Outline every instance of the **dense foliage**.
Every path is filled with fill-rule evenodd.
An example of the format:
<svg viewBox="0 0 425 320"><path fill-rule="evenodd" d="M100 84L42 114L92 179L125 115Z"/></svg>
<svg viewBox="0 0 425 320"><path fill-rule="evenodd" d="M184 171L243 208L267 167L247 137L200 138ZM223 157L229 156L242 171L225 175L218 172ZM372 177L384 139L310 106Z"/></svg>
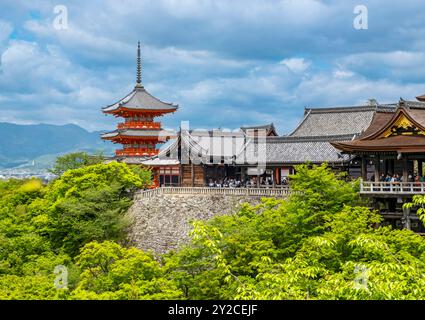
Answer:
<svg viewBox="0 0 425 320"><path fill-rule="evenodd" d="M56 158L55 164L54 165L50 172L56 175L60 175L67 171L91 165L103 163L104 158L102 153L91 155L84 152L73 152L75 153L70 153Z"/></svg>
<svg viewBox="0 0 425 320"><path fill-rule="evenodd" d="M425 299L425 239L408 230L396 230L381 225L382 217L361 204L357 182L346 182L325 166L298 166L296 175L291 178L291 187L294 192L287 200L265 199L257 206L244 205L236 214L216 217L206 222L194 222L191 242L176 251L156 258L151 254L129 246L124 233L128 224L125 213L129 205L132 190L150 184L150 172L140 169L136 171L123 164L111 163L88 166L65 172L61 177L44 187L38 180L0 182L0 299ZM60 288L54 285L61 272L53 273L58 266L66 266L68 283Z"/></svg>
<svg viewBox="0 0 425 320"><path fill-rule="evenodd" d="M68 171L45 187L39 180L10 180L6 182L0 182L0 298L62 298L66 290L58 290L53 286L54 280L57 276L52 272L57 265L67 266L69 271L70 288L78 279L80 271L75 263L81 248L92 241L113 240L124 244L128 220L126 212L131 203L131 195L135 189L145 187L150 184L150 171L134 171L126 165L113 162L109 164L97 164Z"/></svg>
<svg viewBox="0 0 425 320"><path fill-rule="evenodd" d="M425 299L425 242L422 237L408 230L393 230L389 227L380 226L381 216L362 206L357 194L357 183L345 183L324 166L310 168L305 165L297 168L297 174L292 177L291 186L295 193L286 201L266 199L256 207L246 206L235 215L217 217L206 223L196 222L191 243L168 258L167 266L188 299L385 299Z"/></svg>

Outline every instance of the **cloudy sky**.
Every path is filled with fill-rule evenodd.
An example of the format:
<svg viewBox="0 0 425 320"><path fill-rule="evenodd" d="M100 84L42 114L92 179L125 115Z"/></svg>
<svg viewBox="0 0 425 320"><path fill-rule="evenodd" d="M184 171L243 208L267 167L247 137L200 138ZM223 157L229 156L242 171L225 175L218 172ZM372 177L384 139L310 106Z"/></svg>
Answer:
<svg viewBox="0 0 425 320"><path fill-rule="evenodd" d="M112 129L117 120L100 112L101 107L115 102L131 91L135 83L135 64L137 40L142 41L143 82L148 91L164 101L177 103L181 107L177 113L162 119L166 127L177 128L181 120L189 120L193 128L236 128L242 125L253 125L274 122L281 134L289 133L301 119L305 107L322 107L363 104L372 97L381 103L396 102L399 98L410 99L425 92L425 14L423 0L342 1L332 0L144 0L69 1L0 0L0 122L30 123L77 124L89 130ZM354 9L360 3L368 8L368 30L358 30L353 27ZM65 5L68 15L67 25L59 24L57 5Z"/></svg>

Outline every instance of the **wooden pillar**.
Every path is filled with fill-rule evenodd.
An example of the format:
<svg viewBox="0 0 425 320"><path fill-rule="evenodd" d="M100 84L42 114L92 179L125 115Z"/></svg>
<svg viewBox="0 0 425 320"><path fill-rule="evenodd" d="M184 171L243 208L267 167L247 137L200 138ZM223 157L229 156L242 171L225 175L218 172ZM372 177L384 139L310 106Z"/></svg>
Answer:
<svg viewBox="0 0 425 320"><path fill-rule="evenodd" d="M379 182L380 180L380 157L379 154L375 160L375 168L374 172L375 178L375 182Z"/></svg>
<svg viewBox="0 0 425 320"><path fill-rule="evenodd" d="M278 184L279 186L280 182L281 179L280 176L279 168L275 168L275 174L276 182L275 180L276 184Z"/></svg>
<svg viewBox="0 0 425 320"><path fill-rule="evenodd" d="M383 162L383 168L381 168L381 169L385 176L387 175L388 171L388 159L384 159Z"/></svg>
<svg viewBox="0 0 425 320"><path fill-rule="evenodd" d="M410 230L411 230L410 212L410 208L403 208L403 219L402 221L405 229Z"/></svg>
<svg viewBox="0 0 425 320"><path fill-rule="evenodd" d="M422 177L423 175L423 162L422 160L418 160L418 175Z"/></svg>
<svg viewBox="0 0 425 320"><path fill-rule="evenodd" d="M364 155L361 158L361 175L362 179L366 181L367 179L367 168L366 159Z"/></svg>
<svg viewBox="0 0 425 320"><path fill-rule="evenodd" d="M395 159L391 159L389 160L390 174L393 175L395 174L394 170L395 172Z"/></svg>
<svg viewBox="0 0 425 320"><path fill-rule="evenodd" d="M194 187L195 178L194 171L194 165L195 164L191 163L191 186Z"/></svg>
<svg viewBox="0 0 425 320"><path fill-rule="evenodd" d="M407 156L404 156L403 159L403 182L408 182L408 161Z"/></svg>

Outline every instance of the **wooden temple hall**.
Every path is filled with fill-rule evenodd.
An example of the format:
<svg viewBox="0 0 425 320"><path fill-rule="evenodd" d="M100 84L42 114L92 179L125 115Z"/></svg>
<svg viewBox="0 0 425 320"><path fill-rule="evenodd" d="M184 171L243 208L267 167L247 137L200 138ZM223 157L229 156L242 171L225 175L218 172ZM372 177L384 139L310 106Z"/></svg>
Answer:
<svg viewBox="0 0 425 320"><path fill-rule="evenodd" d="M288 135L279 135L273 124L241 127L234 131L216 130L193 130L182 125L176 133L163 130L159 117L170 115L178 110L177 104L163 102L149 93L142 84L142 68L139 44L137 51L137 80L133 91L117 102L102 109L105 114L110 114L123 119L114 131L103 134L102 138L122 146L116 150L114 160L136 165L150 166L154 174L154 187L162 186L252 188L287 188L288 175L294 174L296 165L308 162L315 164L326 163L337 171L347 172L350 178L361 178L361 194L371 199L371 205L380 210L386 218L386 222L400 228L405 227L421 232L425 231L414 213L402 209L402 204L416 194L425 194L425 96L419 96L416 101L400 101L396 103L382 105L371 99L367 104L358 106L323 108L306 108L298 126Z"/></svg>
<svg viewBox="0 0 425 320"><path fill-rule="evenodd" d="M361 135L350 141L330 142L335 148L346 154L356 157L360 163L361 180L360 193L370 197L375 208L385 215L387 222L391 222L396 227L403 227L424 233L425 231L423 224L419 222L416 214L411 214L410 209L403 209L403 203L410 200L414 194L425 194L424 172L425 152L425 96L418 96L417 102L401 100L395 107L382 109L376 111L370 124Z"/></svg>

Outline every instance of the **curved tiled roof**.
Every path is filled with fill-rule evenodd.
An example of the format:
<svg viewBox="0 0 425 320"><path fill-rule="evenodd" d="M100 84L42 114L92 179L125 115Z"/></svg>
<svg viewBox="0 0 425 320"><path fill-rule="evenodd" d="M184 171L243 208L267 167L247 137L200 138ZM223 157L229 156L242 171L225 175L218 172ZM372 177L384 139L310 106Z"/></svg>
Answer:
<svg viewBox="0 0 425 320"><path fill-rule="evenodd" d="M267 134L273 134L274 136L278 136L278 134L275 128L273 123L268 124L256 126L242 126L240 129L245 132L247 131L254 130L266 130Z"/></svg>
<svg viewBox="0 0 425 320"><path fill-rule="evenodd" d="M351 141L355 135L335 135L326 137L321 136L301 137L287 136L289 137L275 137L263 139L262 142L252 140L246 148L243 154L238 155L237 162L244 162L254 163L258 160L268 163L285 164L298 164L307 162L318 163L328 162L341 163L350 159L350 155L341 155L339 151L330 144L330 141Z"/></svg>
<svg viewBox="0 0 425 320"><path fill-rule="evenodd" d="M358 140L347 142L332 142L334 145L342 150L346 150L352 152L372 152L376 151L385 152L420 152L422 153L425 147L425 137L421 136L403 136L394 136L383 139L369 140Z"/></svg>
<svg viewBox="0 0 425 320"><path fill-rule="evenodd" d="M162 130L138 130L128 129L125 129L121 130L116 130L111 132L105 133L100 136L104 139L106 139L121 136L142 137L157 137L159 136L164 137L170 135L175 135L175 132Z"/></svg>
<svg viewBox="0 0 425 320"><path fill-rule="evenodd" d="M417 137L412 130L406 134L389 135L382 136L383 133L393 128L399 119L407 118L418 131L425 132L425 103L400 100L398 107L395 112L377 112L374 116L372 122L362 135L354 140L349 142L333 141L332 145L345 152L400 152L422 152L425 148L425 137L420 133Z"/></svg>
<svg viewBox="0 0 425 320"><path fill-rule="evenodd" d="M129 109L138 110L160 110L175 111L179 106L171 103L166 103L160 100L153 96L142 86L138 86L136 85L133 91L122 99L115 103L105 107L101 109L105 112L110 112L118 109L121 107Z"/></svg>
<svg viewBox="0 0 425 320"><path fill-rule="evenodd" d="M353 134L359 134L368 128L376 111L383 110L395 110L395 105L382 105L378 106L359 106L351 107L329 108L322 108L306 109L304 118L298 126L289 136L327 136Z"/></svg>
<svg viewBox="0 0 425 320"><path fill-rule="evenodd" d="M368 136L374 133L380 129L394 116L394 112L376 112L374 115L370 125L369 126L360 136L360 139L366 136Z"/></svg>

